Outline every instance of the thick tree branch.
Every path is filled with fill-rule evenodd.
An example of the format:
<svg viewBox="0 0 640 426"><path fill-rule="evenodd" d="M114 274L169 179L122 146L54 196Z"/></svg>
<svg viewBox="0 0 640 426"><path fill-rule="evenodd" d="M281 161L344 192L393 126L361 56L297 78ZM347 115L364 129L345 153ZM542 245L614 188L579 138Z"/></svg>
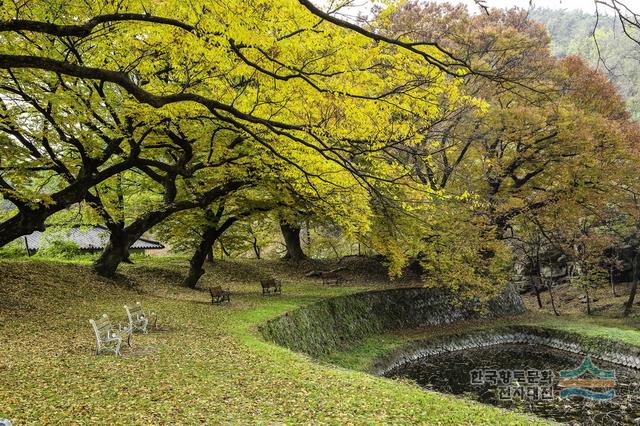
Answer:
<svg viewBox="0 0 640 426"><path fill-rule="evenodd" d="M86 37L90 35L96 26L107 23L132 21L153 23L167 25L177 27L190 32L194 31L196 27L175 19L160 17L147 14L120 13L95 16L84 24L72 25L60 25L47 22L28 20L14 19L0 22L0 32L8 32L25 31L48 34L53 36L64 37Z"/></svg>
<svg viewBox="0 0 640 426"><path fill-rule="evenodd" d="M373 40L382 42L400 47L420 56L430 64L449 75L457 77L462 77L472 72L465 62L457 58L450 52L433 42L406 42L396 39L388 37L382 34L370 31L350 22L340 19L318 8L309 0L299 0L297 1L313 14L337 26L356 32ZM434 56L419 49L420 46L430 46L435 48L444 54L452 62L446 62L438 59Z"/></svg>
<svg viewBox="0 0 640 426"><path fill-rule="evenodd" d="M231 106L200 95L189 93L180 93L169 95L156 95L143 89L134 82L127 73L122 72L73 64L58 60L36 56L22 55L12 55L0 54L0 69L20 68L25 69L38 69L76 77L113 83L121 87L140 102L158 108L168 105L181 102L194 102L202 105L212 112L226 112L237 118L256 124L266 125L288 130L307 130L307 126L290 124L262 118L242 112Z"/></svg>

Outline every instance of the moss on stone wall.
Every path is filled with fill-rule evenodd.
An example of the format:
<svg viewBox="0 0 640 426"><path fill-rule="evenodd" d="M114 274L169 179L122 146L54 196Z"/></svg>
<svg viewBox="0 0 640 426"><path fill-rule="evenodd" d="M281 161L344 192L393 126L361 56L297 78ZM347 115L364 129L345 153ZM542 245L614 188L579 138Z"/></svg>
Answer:
<svg viewBox="0 0 640 426"><path fill-rule="evenodd" d="M451 303L450 299L440 290L427 288L404 288L360 293L329 299L303 307L271 320L261 326L260 331L265 338L293 350L315 356L338 350L366 337L392 330L404 329L450 323L458 320L482 317L492 317L517 314L524 312L522 301L513 288L508 287L502 295L483 306L472 305L462 306Z"/></svg>

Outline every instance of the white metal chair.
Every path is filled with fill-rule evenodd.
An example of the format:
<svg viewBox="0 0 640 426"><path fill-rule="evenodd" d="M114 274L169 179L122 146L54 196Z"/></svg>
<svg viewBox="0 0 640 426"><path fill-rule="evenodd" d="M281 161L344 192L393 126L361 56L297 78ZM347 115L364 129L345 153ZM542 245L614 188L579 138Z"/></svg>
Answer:
<svg viewBox="0 0 640 426"><path fill-rule="evenodd" d="M155 329L157 322L157 315L154 311L150 311L147 313L145 313L140 302L136 302L136 304L132 306L124 305L125 311L126 311L129 323L129 327L132 332L139 331L144 332L142 333L147 334L148 330L148 325L151 318L153 318L153 326Z"/></svg>
<svg viewBox="0 0 640 426"><path fill-rule="evenodd" d="M131 329L126 327L119 326L117 328L113 325L107 315L103 313L102 317L97 320L90 319L89 321L94 331L96 339L96 355L105 350L112 352L117 356L121 355L120 349L125 337L128 345L131 346Z"/></svg>

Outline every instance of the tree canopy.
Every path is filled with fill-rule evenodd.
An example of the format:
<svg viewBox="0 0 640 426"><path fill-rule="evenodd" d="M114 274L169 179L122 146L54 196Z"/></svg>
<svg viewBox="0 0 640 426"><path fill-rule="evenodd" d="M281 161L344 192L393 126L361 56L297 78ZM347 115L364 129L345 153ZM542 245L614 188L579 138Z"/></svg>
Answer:
<svg viewBox="0 0 640 426"><path fill-rule="evenodd" d="M95 263L96 272L110 277L127 257L130 245L145 233L154 232L173 242L174 247L194 252L187 284L195 287L210 248L231 228L253 240L253 252L259 257L258 230L275 229L261 222L278 223L291 258L305 257L299 242L301 229L337 235L350 245L355 242L384 257L391 276L398 276L412 260L420 263L425 278L465 295L490 295L508 281L514 249L508 241L522 230L526 234L533 216L546 231L569 219L558 212L571 206L573 224L600 223L588 220L588 206L604 192L630 194L619 171L629 166L638 133L622 97L606 77L575 56L554 57L546 30L519 9L472 15L459 6L394 2L376 10L370 22L344 19L339 12L349 1L326 10L306 0L227 2L161 0L152 2L92 0L74 3L49 0L2 3L0 16L0 195L15 208L0 213L0 246L56 222L78 205L86 218L106 224L110 242Z"/></svg>

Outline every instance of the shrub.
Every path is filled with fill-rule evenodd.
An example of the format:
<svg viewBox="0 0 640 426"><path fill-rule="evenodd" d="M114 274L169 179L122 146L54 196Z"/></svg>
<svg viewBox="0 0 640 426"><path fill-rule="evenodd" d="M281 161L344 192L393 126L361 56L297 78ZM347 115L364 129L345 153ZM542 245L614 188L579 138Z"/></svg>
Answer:
<svg viewBox="0 0 640 426"><path fill-rule="evenodd" d="M0 259L10 259L22 257L27 255L26 251L22 245L18 242L12 242L0 248Z"/></svg>
<svg viewBox="0 0 640 426"><path fill-rule="evenodd" d="M60 259L73 259L83 254L77 244L73 242L59 238L48 238L43 241L40 249L36 252L36 256L40 257Z"/></svg>

